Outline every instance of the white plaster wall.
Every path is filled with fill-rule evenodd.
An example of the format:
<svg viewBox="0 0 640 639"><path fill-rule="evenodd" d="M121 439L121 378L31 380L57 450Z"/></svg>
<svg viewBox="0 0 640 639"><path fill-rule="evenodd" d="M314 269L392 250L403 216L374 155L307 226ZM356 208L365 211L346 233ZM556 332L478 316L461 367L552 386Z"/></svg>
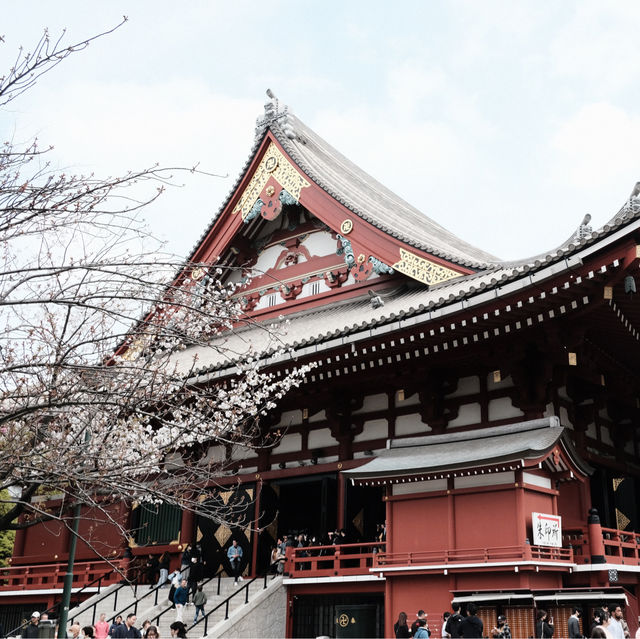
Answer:
<svg viewBox="0 0 640 639"><path fill-rule="evenodd" d="M255 450L246 447L240 446L234 446L231 453L231 460L240 460L247 459L252 457L256 457Z"/></svg>
<svg viewBox="0 0 640 639"><path fill-rule="evenodd" d="M447 489L447 479L439 479L435 480L431 480L393 484L392 487L392 493L394 496L399 495L415 494L417 493L439 491Z"/></svg>
<svg viewBox="0 0 640 639"><path fill-rule="evenodd" d="M478 423L481 421L481 407L477 402L472 404L465 404L460 406L458 416L448 423L448 427L453 428Z"/></svg>
<svg viewBox="0 0 640 639"><path fill-rule="evenodd" d="M521 410L513 406L510 398L506 397L492 400L489 401L488 410L489 421L519 417L524 414Z"/></svg>
<svg viewBox="0 0 640 639"><path fill-rule="evenodd" d="M333 437L329 428L325 428L309 431L308 436L308 446L310 449L323 448L335 445L336 441Z"/></svg>
<svg viewBox="0 0 640 639"><path fill-rule="evenodd" d="M375 439L384 438L388 438L388 423L386 419L380 419L378 420L373 420L365 422L362 433L359 434L354 437L354 442L367 441Z"/></svg>
<svg viewBox="0 0 640 639"><path fill-rule="evenodd" d="M400 436L421 433L425 433L431 430L431 428L424 424L421 420L419 414L412 414L397 417L395 427L395 435Z"/></svg>
<svg viewBox="0 0 640 639"><path fill-rule="evenodd" d="M526 483L541 487L551 489L551 481L549 478L534 474L533 473L523 472L523 479L524 483Z"/></svg>
<svg viewBox="0 0 640 639"><path fill-rule="evenodd" d="M377 394L364 397L363 406L353 413L356 414L364 412L368 412L380 410L386 410L388 407L388 398L387 394Z"/></svg>
<svg viewBox="0 0 640 639"><path fill-rule="evenodd" d="M630 440L625 443L624 450L627 453L632 455L635 454L634 444L634 440Z"/></svg>
<svg viewBox="0 0 640 639"><path fill-rule="evenodd" d="M297 433L293 433L284 435L279 444L273 450L273 454L279 454L283 453L296 452L301 450L301 445L302 441L301 434Z"/></svg>
<svg viewBox="0 0 640 639"><path fill-rule="evenodd" d="M511 376L503 377L500 382L494 382L493 371L487 375L487 386L488 390L492 390L502 388L506 388L513 387L514 383Z"/></svg>
<svg viewBox="0 0 640 639"><path fill-rule="evenodd" d="M297 409L295 410L283 412L280 420L277 426L284 427L301 424L302 420L302 414L301 410Z"/></svg>
<svg viewBox="0 0 640 639"><path fill-rule="evenodd" d="M396 406L400 407L404 407L416 405L420 403L419 394L416 392L409 396L407 396L402 400L398 399L397 393L395 398Z"/></svg>
<svg viewBox="0 0 640 639"><path fill-rule="evenodd" d="M586 431L586 435L596 440L597 434L596 424L592 422L587 427Z"/></svg>
<svg viewBox="0 0 640 639"><path fill-rule="evenodd" d="M544 417L548 417L555 416L555 411L553 403L548 403L545 409L544 416Z"/></svg>
<svg viewBox="0 0 640 639"><path fill-rule="evenodd" d="M226 451L224 447L220 445L213 446L209 446L207 453L200 463L204 464L209 462L214 463L224 461L226 453Z"/></svg>
<svg viewBox="0 0 640 639"><path fill-rule="evenodd" d="M601 426L600 429L601 436L602 440L602 442L609 445L613 445L613 441L612 441L610 429L608 426Z"/></svg>
<svg viewBox="0 0 640 639"><path fill-rule="evenodd" d="M557 393L558 397L562 398L563 399L570 400L566 390L566 387L562 387L558 388Z"/></svg>
<svg viewBox="0 0 640 639"><path fill-rule="evenodd" d="M480 392L480 381L478 376L471 376L467 377L461 378L458 381L458 387L456 391L446 396L451 398L460 397L467 395L476 394Z"/></svg>
<svg viewBox="0 0 640 639"><path fill-rule="evenodd" d="M312 423L325 420L326 418L326 412L325 410L321 410L314 414L309 416L308 423Z"/></svg>
<svg viewBox="0 0 640 639"><path fill-rule="evenodd" d="M300 293L297 298L298 299L314 295L317 295L325 292L331 290L327 285L324 278L314 278L314 279L304 284Z"/></svg>
<svg viewBox="0 0 640 639"><path fill-rule="evenodd" d="M559 410L559 416L561 424L570 428L573 429L573 425L571 421L570 422L569 414L566 408L562 406L561 406Z"/></svg>
<svg viewBox="0 0 640 639"><path fill-rule="evenodd" d="M286 247L277 244L266 249L259 255L255 265L251 268L256 276L260 275L265 271L274 267L278 257Z"/></svg>
<svg viewBox="0 0 640 639"><path fill-rule="evenodd" d="M337 241L331 237L330 233L326 231L318 231L307 236L302 244L309 252L310 255L315 256L324 256L336 253L337 247Z"/></svg>
<svg viewBox="0 0 640 639"><path fill-rule="evenodd" d="M488 473L463 477L456 477L454 480L454 488L460 488L484 486L501 485L515 482L515 473L510 471L505 472L495 473Z"/></svg>

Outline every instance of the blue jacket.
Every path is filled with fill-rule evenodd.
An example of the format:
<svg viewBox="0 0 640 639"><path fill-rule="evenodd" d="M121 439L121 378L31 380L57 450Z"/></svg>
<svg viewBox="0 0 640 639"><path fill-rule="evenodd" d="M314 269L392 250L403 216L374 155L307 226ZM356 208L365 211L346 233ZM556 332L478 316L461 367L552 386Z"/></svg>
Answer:
<svg viewBox="0 0 640 639"><path fill-rule="evenodd" d="M188 588L180 586L180 587L176 589L173 600L174 604L181 604L183 605L187 603L188 597Z"/></svg>
<svg viewBox="0 0 640 639"><path fill-rule="evenodd" d="M228 548L227 555L229 561L233 561L234 556L237 556L238 559L242 559L243 553L242 549L239 545L235 547L233 545Z"/></svg>

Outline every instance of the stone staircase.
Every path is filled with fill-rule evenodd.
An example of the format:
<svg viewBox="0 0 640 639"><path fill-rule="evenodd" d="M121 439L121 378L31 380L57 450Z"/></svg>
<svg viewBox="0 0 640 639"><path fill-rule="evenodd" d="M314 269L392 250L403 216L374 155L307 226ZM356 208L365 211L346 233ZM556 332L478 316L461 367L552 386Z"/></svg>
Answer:
<svg viewBox="0 0 640 639"><path fill-rule="evenodd" d="M170 603L167 598L169 588L162 588L149 594L148 586L139 586L137 590L129 586L112 585L69 612L69 618L83 626L92 624L104 611L108 621L117 613L121 613L125 617L132 612L136 614L138 628L147 618L158 627L160 637L164 639L171 637L170 624L176 620L176 611L170 608ZM224 577L220 579L220 591L218 595L218 578L216 577L204 585L203 589L207 596L206 613L212 612L206 622L200 618L196 626L188 631L189 639L196 639L205 635L209 638L223 635L218 634L222 628L226 637L235 620L242 623L255 604L279 588L285 591L280 577L273 580L268 576L265 587L265 580L261 577L253 581L248 579L234 587L232 577ZM188 629L192 625L196 607L189 603L183 610L183 620ZM223 602L234 593L228 604Z"/></svg>

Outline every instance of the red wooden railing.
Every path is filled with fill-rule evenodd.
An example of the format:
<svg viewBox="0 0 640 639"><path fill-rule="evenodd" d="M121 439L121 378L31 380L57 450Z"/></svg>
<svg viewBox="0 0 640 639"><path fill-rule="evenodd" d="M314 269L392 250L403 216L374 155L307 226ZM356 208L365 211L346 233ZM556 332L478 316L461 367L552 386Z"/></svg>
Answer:
<svg viewBox="0 0 640 639"><path fill-rule="evenodd" d="M24 565L0 568L0 591L50 589L62 589L67 566L66 562L60 563L33 565ZM121 560L116 560L110 563L105 561L85 562L79 562L74 565L73 587L80 588L92 582L112 569L112 574L104 579L102 584L107 585L120 581L122 575L112 568L120 569L124 567L125 562Z"/></svg>
<svg viewBox="0 0 640 639"><path fill-rule="evenodd" d="M383 551L386 545L383 541L359 544L347 544L336 546L319 546L300 548L287 548L284 572L293 577L313 577L369 574L369 569L374 566L374 559L379 551Z"/></svg>
<svg viewBox="0 0 640 639"><path fill-rule="evenodd" d="M616 563L630 565L640 565L640 534L633 532L601 527L605 552L605 558L608 563ZM591 553L587 526L563 530L563 545L572 547L577 563L589 563Z"/></svg>
<svg viewBox="0 0 640 639"><path fill-rule="evenodd" d="M440 565L445 564L449 565L475 563L491 563L534 560L554 562L573 562L573 554L571 548L562 548L534 547L527 544L520 546L510 546L487 548L472 548L396 553L379 553L375 559L375 565L385 566L392 565Z"/></svg>

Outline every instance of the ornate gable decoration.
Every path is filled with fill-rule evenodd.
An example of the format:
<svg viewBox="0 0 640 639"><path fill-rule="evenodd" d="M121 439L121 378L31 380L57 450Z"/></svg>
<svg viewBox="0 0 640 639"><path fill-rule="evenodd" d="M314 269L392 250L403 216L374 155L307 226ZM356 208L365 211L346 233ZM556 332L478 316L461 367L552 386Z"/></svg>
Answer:
<svg viewBox="0 0 640 639"><path fill-rule="evenodd" d="M460 276L460 273L416 255L405 249L400 248L400 260L393 265L393 268L402 273L425 284L432 285L438 284Z"/></svg>
<svg viewBox="0 0 640 639"><path fill-rule="evenodd" d="M253 219L258 213L263 212L263 216L270 220L274 217L266 215L264 209L277 204L276 200L282 203L289 203L289 195L297 204L302 189L311 185L295 168L275 144L271 141L251 180L243 192L237 206L233 209L234 214L240 213L244 221L250 221L246 218ZM280 189L276 189L273 182L279 185Z"/></svg>

